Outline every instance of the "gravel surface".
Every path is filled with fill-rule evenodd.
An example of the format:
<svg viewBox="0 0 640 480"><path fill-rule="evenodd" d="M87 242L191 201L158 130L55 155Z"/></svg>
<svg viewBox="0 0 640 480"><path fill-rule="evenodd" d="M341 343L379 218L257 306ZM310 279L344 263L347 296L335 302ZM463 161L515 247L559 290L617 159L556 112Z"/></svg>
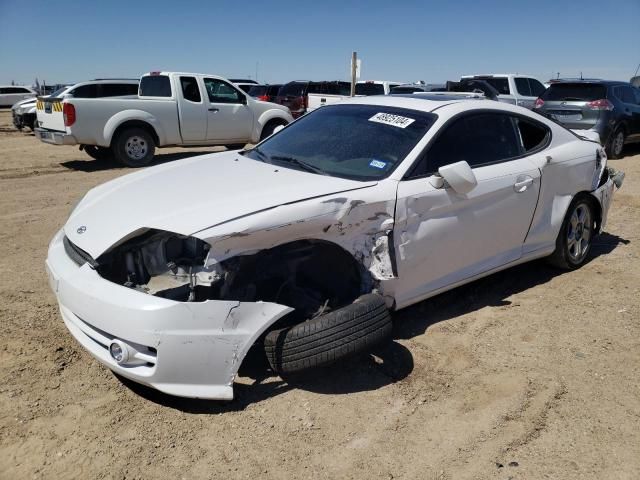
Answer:
<svg viewBox="0 0 640 480"><path fill-rule="evenodd" d="M544 479L640 479L640 181L640 147L628 148L628 156L609 164L626 171L625 186L616 194L605 233L596 239L590 262L576 272L561 273L539 262L516 267L439 296L394 314L393 341L367 356L288 382L272 375L259 355L246 361L235 389L237 399L228 403L172 398L121 380L92 359L66 331L46 279L44 261L49 240L66 219L73 205L89 188L131 171L110 163L94 161L76 148L44 145L30 134L14 131L7 109L0 113L0 240L5 250L0 281L2 338L0 353L0 478L193 478ZM156 164L216 149L161 149Z"/></svg>

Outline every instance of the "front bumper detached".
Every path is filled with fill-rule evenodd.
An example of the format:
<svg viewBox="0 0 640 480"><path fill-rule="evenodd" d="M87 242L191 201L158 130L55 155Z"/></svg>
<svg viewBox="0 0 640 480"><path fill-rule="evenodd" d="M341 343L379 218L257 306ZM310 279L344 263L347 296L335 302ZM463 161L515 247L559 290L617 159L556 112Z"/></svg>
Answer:
<svg viewBox="0 0 640 480"><path fill-rule="evenodd" d="M79 265L70 258L63 245L64 234L61 229L51 242L46 265L50 285L58 300L61 314L66 326L78 342L101 363L122 376L169 394L186 397L225 400L233 399L233 382L241 363L250 347L271 324L291 311L290 307L273 303L228 301L180 302L153 296L105 280L87 263ZM109 346L115 341L128 347L129 359L126 363L117 363L109 351Z"/></svg>

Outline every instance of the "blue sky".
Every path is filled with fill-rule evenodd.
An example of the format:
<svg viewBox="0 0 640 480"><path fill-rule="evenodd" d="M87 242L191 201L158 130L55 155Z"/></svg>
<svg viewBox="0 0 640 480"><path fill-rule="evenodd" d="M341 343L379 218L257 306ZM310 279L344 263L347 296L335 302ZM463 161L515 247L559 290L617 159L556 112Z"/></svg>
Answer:
<svg viewBox="0 0 640 480"><path fill-rule="evenodd" d="M256 77L263 82L275 83L296 79L347 79L351 52L355 50L362 59L362 79L439 82L471 73L529 73L546 80L557 72L564 76L586 76L628 80L640 62L640 0L556 1L491 0L419 2L409 0L356 2L340 1L224 1L66 0L48 1L0 0L0 83L16 82L31 84L36 77L49 83L77 81L98 77L134 77L151 70L175 70L217 74L229 77Z"/></svg>

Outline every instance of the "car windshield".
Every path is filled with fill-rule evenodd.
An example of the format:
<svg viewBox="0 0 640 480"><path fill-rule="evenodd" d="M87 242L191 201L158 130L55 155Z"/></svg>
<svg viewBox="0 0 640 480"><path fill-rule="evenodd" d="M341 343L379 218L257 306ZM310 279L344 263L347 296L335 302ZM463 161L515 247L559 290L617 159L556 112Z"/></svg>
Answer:
<svg viewBox="0 0 640 480"><path fill-rule="evenodd" d="M315 173L363 181L383 178L389 175L404 159L426 133L437 118L434 114L408 109L371 105L336 105L322 107L303 117L253 149L242 153L247 157L285 167L303 170Z"/></svg>
<svg viewBox="0 0 640 480"><path fill-rule="evenodd" d="M355 89L355 95L384 95L384 84L366 83L357 83Z"/></svg>
<svg viewBox="0 0 640 480"><path fill-rule="evenodd" d="M606 88L603 84L585 83L554 83L546 90L542 94L540 98L545 101L591 101L606 98Z"/></svg>

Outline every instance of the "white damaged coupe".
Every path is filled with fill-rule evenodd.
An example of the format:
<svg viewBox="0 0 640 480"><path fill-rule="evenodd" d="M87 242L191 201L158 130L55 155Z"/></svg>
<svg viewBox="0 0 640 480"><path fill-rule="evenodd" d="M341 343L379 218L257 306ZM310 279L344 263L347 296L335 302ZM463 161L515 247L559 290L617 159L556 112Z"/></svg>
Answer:
<svg viewBox="0 0 640 480"><path fill-rule="evenodd" d="M214 399L233 399L233 380L250 346L263 347L274 371L284 374L323 365L364 350L391 334L389 310L396 310L496 271L543 256L559 267L572 270L586 262L594 236L603 228L615 187L620 188L624 175L606 167L606 154L600 146L527 109L493 101L419 97L362 97L316 110L284 128L252 149L204 155L151 168L118 178L89 191L51 242L46 267L67 329L97 360L124 377L173 395Z"/></svg>

